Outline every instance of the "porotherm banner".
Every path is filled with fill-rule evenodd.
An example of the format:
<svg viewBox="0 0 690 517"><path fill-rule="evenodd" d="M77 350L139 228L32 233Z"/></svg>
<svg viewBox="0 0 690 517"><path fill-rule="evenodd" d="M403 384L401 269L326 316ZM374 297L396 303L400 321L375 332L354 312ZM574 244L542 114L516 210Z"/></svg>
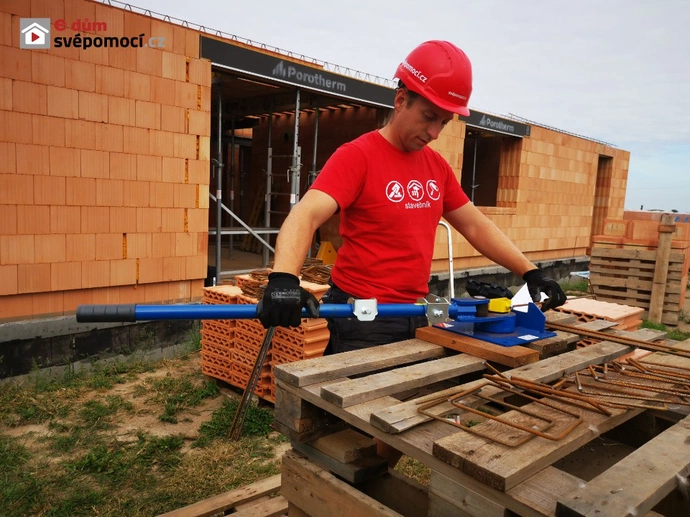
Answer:
<svg viewBox="0 0 690 517"><path fill-rule="evenodd" d="M306 66L283 58L269 55L213 39L201 37L201 57L210 59L214 65L288 84L303 88L389 108L393 106L394 89L362 81L323 70Z"/></svg>

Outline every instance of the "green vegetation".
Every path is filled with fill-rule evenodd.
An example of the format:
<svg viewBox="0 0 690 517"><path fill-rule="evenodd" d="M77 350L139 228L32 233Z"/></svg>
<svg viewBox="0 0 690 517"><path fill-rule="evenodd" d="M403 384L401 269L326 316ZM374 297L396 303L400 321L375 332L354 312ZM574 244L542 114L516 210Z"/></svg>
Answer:
<svg viewBox="0 0 690 517"><path fill-rule="evenodd" d="M565 282L560 282L559 284L565 293L582 294L582 293L589 294L589 282L585 279L579 279L577 280L572 280Z"/></svg>
<svg viewBox="0 0 690 517"><path fill-rule="evenodd" d="M69 372L60 377L45 378L37 375L22 384L4 383L0 393L0 515L37 515L54 517L105 516L147 516L160 514L256 481L281 472L275 448L288 440L271 429L272 409L251 406L246 417L242 438L235 443L226 438L239 401L221 397L216 383L202 375L199 363L198 329L180 356L171 360L148 362L137 359L93 366L88 373Z"/></svg>
<svg viewBox="0 0 690 517"><path fill-rule="evenodd" d="M667 333L667 339L682 341L690 339L690 332L686 332L676 329L669 330L665 324L655 323L645 320L640 326L640 328L645 328L663 331Z"/></svg>

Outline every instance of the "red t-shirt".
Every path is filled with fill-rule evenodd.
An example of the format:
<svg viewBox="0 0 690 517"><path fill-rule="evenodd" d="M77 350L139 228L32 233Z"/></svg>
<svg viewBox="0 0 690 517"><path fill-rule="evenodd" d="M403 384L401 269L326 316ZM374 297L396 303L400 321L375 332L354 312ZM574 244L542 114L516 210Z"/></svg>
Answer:
<svg viewBox="0 0 690 517"><path fill-rule="evenodd" d="M327 193L338 203L340 210L340 232L343 242L332 270L332 279L339 288L359 298L376 298L379 303L412 303L427 295L437 225L444 213L457 209L469 201L448 164L438 153L427 147L419 151L404 152L392 145L376 130L341 146L329 159L311 187Z"/></svg>

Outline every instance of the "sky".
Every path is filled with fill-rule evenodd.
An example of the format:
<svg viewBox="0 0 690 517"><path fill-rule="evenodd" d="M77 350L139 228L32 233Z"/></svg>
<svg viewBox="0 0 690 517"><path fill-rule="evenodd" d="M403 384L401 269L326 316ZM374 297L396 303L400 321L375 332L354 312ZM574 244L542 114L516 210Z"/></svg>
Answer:
<svg viewBox="0 0 690 517"><path fill-rule="evenodd" d="M625 209L690 210L690 2L684 0L436 0L427 2L416 0L265 0L245 2L222 0L131 0L130 5L344 67L391 79L399 62L419 43L433 39L449 40L464 50L472 62L474 82L470 108L499 115L516 115L535 122L608 143L631 152Z"/></svg>

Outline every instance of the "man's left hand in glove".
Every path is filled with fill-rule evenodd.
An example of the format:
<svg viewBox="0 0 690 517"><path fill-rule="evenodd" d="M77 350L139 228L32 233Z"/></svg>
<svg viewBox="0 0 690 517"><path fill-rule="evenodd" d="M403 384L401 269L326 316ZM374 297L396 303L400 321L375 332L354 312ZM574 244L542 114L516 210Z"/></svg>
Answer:
<svg viewBox="0 0 690 517"><path fill-rule="evenodd" d="M566 301L566 296L558 283L554 280L545 275L544 271L538 268L529 271L523 275L523 279L526 283L530 294L534 302L542 301L540 293L544 293L548 298L543 303L541 307L542 312L563 305Z"/></svg>

